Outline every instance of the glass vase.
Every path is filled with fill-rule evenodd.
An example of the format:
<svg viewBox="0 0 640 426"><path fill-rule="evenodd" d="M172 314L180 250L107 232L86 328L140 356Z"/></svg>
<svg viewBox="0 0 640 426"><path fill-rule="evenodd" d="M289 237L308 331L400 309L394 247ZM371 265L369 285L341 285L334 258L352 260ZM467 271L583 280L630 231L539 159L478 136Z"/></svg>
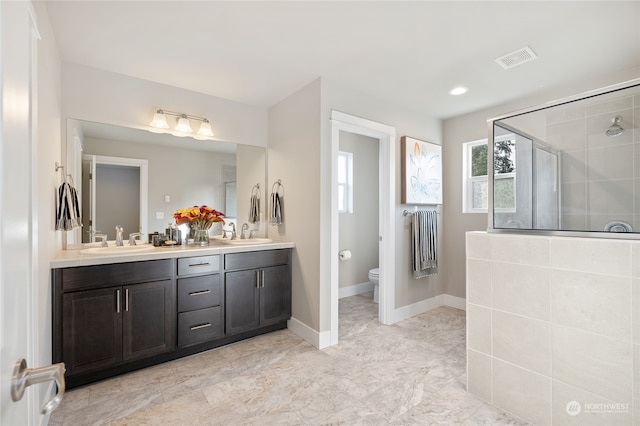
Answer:
<svg viewBox="0 0 640 426"><path fill-rule="evenodd" d="M196 228L194 230L194 245L199 246L208 246L209 244L209 240L208 229L204 229Z"/></svg>

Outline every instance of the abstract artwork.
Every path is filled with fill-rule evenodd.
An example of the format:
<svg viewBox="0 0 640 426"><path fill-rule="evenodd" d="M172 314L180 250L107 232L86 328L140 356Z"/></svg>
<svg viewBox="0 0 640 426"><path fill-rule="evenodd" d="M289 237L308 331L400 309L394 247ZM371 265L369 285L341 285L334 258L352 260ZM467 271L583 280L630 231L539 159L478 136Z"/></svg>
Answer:
<svg viewBox="0 0 640 426"><path fill-rule="evenodd" d="M401 187L402 193L402 204L412 204L429 205L442 204L442 167L441 146L405 136L401 138L401 162L402 183Z"/></svg>

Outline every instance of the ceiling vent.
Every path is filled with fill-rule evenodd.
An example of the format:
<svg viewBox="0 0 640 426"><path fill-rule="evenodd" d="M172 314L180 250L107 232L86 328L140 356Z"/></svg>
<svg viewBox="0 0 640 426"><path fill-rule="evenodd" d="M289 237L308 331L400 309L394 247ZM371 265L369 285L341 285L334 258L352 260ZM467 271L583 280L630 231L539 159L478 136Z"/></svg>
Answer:
<svg viewBox="0 0 640 426"><path fill-rule="evenodd" d="M530 47L527 46L507 54L495 59L495 60L502 68L507 69L514 67L533 60L537 59L537 55L532 51Z"/></svg>

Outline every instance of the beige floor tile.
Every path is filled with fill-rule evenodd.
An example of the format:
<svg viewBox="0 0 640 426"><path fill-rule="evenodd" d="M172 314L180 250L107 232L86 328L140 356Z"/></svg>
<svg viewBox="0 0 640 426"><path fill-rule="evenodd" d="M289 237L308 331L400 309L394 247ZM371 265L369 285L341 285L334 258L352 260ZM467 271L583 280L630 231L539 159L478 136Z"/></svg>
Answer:
<svg viewBox="0 0 640 426"><path fill-rule="evenodd" d="M339 335L340 343L320 352L288 330L277 331L220 348L69 391L60 407L52 416L50 425L282 425L366 425L487 424L520 425L524 423L486 404L465 391L465 312L444 306L387 327L377 321L378 305L373 303L371 293L340 299Z"/></svg>

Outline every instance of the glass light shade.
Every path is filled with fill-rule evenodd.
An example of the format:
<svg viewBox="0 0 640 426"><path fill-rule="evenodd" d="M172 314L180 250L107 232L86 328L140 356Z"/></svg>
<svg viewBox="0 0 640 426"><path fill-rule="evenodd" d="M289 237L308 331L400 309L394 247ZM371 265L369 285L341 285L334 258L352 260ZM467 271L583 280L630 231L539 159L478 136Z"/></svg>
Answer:
<svg viewBox="0 0 640 426"><path fill-rule="evenodd" d="M188 133L192 133L193 131L190 125L190 123L186 116L183 116L178 119L178 123L175 129L176 131Z"/></svg>
<svg viewBox="0 0 640 426"><path fill-rule="evenodd" d="M151 121L150 126L157 128L169 128L169 125L167 124L166 117L162 112L156 112L154 115L152 122Z"/></svg>
<svg viewBox="0 0 640 426"><path fill-rule="evenodd" d="M197 133L202 136L207 136L211 137L214 136L210 123L206 119L201 125Z"/></svg>

